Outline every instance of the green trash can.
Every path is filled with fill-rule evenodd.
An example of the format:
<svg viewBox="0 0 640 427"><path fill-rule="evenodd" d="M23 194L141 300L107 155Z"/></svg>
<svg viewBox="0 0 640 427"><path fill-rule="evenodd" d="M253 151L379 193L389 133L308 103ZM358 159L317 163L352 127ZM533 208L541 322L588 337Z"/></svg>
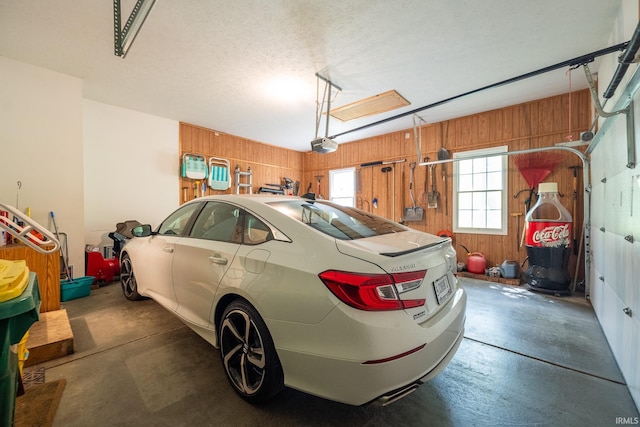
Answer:
<svg viewBox="0 0 640 427"><path fill-rule="evenodd" d="M18 345L33 323L39 320L40 296L37 275L29 271L27 286L19 296L0 302L0 344L1 348L0 361L0 425L5 426L13 425L15 409L15 403L19 380L18 357Z"/></svg>

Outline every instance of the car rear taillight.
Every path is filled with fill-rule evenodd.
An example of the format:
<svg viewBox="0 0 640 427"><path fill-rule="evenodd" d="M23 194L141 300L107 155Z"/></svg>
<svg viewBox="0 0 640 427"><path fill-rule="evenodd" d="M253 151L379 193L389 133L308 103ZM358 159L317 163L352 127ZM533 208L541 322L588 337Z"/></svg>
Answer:
<svg viewBox="0 0 640 427"><path fill-rule="evenodd" d="M329 270L319 274L320 279L341 301L355 308L370 311L398 310L425 305L425 299L414 299L404 300L400 299L400 294L416 289L420 286L426 274L426 270L389 274L366 274Z"/></svg>

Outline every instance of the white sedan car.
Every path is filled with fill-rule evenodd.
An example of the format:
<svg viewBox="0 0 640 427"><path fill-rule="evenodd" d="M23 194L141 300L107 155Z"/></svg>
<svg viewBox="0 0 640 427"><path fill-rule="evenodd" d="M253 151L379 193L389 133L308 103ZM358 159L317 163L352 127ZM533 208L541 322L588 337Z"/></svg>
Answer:
<svg viewBox="0 0 640 427"><path fill-rule="evenodd" d="M269 195L223 195L200 198L179 207L154 232L149 225L137 227L121 254L121 283L124 294L130 301L149 296L169 310L220 351L221 360L231 385L246 400L254 403L267 400L287 386L317 396L352 405L360 405L377 400L385 404L401 398L438 373L450 362L463 337L467 296L455 277L456 257L450 239L419 232L367 212L321 200Z"/></svg>

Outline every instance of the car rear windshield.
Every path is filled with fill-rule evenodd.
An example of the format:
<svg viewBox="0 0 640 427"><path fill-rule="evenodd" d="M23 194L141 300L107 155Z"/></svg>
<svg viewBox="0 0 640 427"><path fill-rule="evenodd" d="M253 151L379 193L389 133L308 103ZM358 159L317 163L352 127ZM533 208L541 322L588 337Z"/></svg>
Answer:
<svg viewBox="0 0 640 427"><path fill-rule="evenodd" d="M293 200L289 201L270 202L269 205L284 214L305 224L323 233L341 240L351 240L399 232L406 231L406 228L396 223L360 210L324 201L317 201Z"/></svg>

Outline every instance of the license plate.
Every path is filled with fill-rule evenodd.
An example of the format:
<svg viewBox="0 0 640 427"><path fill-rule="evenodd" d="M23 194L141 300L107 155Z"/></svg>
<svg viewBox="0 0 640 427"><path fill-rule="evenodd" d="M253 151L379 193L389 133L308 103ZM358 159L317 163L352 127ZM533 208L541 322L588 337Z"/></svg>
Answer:
<svg viewBox="0 0 640 427"><path fill-rule="evenodd" d="M439 305L448 298L451 293L451 287L448 280L448 277L445 275L433 282L434 289L436 294L437 302Z"/></svg>

